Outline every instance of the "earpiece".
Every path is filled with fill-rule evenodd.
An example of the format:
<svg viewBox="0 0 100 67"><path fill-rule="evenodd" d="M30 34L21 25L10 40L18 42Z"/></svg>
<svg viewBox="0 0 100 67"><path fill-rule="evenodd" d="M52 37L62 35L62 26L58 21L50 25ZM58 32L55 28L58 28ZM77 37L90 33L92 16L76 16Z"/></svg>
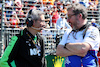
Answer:
<svg viewBox="0 0 100 67"><path fill-rule="evenodd" d="M32 8L28 13L28 18L27 16L26 23L28 27L31 27L33 25L33 21L31 17L32 12Z"/></svg>
<svg viewBox="0 0 100 67"><path fill-rule="evenodd" d="M32 8L29 12L29 14L31 14L33 9Z"/></svg>

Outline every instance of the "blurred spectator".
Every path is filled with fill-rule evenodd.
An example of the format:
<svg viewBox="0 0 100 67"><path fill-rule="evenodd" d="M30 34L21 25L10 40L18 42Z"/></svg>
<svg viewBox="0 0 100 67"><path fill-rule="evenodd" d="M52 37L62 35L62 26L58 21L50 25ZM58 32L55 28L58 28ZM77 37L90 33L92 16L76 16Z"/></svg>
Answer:
<svg viewBox="0 0 100 67"><path fill-rule="evenodd" d="M92 24L92 26L97 27L99 30L100 32L100 25L98 23L97 25L96 19L92 18L91 20L92 21L87 23Z"/></svg>
<svg viewBox="0 0 100 67"><path fill-rule="evenodd" d="M89 8L90 10L94 10L94 3L91 2Z"/></svg>
<svg viewBox="0 0 100 67"><path fill-rule="evenodd" d="M68 6L72 4L70 2L66 2L66 6Z"/></svg>
<svg viewBox="0 0 100 67"><path fill-rule="evenodd" d="M72 0L72 2L70 2L67 0L66 2L64 1L55 0L54 3L54 5L51 4L51 1L45 2L43 5L42 2L38 1L34 0L36 1L29 0L28 2L28 0L15 0L15 2L14 1L10 0L6 0L6 6L9 6L7 5L12 6L13 6L13 2L15 3L15 8L17 8L15 10L20 21L20 22L24 22L24 19L22 18L25 18L27 14L27 13L29 10L30 9L34 9L32 8L37 9L39 8L39 10L43 11L47 10L46 14L45 12L46 16L45 17L48 28L50 26L51 28L51 25L54 29L56 26L56 22L58 18L61 18L59 16L62 11L63 13L67 14L67 7L72 3L78 2L80 0ZM89 8L91 8L88 10L92 10L90 12L91 15L92 13L91 18L92 20L92 17L96 17L98 16L95 14L98 14L97 9L97 2L93 1L89 1L90 3L88 4L90 4ZM7 8L11 8L9 7L5 8L7 9L6 13L7 21L10 19L7 17L11 17L12 12L7 10L9 9ZM86 6L85 2L80 1L79 3L84 4L82 5ZM23 23L20 23L20 25L23 25ZM24 2L22 3L21 1L22 1ZM96 18L94 19L98 20ZM56 5L56 9L55 7ZM59 11L56 11L57 10Z"/></svg>
<svg viewBox="0 0 100 67"><path fill-rule="evenodd" d="M8 19L7 21L6 13L5 11L4 15L5 19L4 17L5 24L5 28L9 28L11 25L9 21Z"/></svg>
<svg viewBox="0 0 100 67"><path fill-rule="evenodd" d="M54 3L55 6L57 6L57 3L61 1L58 0L55 0Z"/></svg>
<svg viewBox="0 0 100 67"><path fill-rule="evenodd" d="M85 2L80 1L79 3L86 7L87 9L87 6Z"/></svg>
<svg viewBox="0 0 100 67"><path fill-rule="evenodd" d="M5 4L6 2L6 7L10 7L13 6L13 1L11 0L6 0Z"/></svg>
<svg viewBox="0 0 100 67"><path fill-rule="evenodd" d="M17 15L20 21L19 25L20 27L18 28L23 29L25 25L25 23L24 22L27 14L25 15L23 11L22 11Z"/></svg>
<svg viewBox="0 0 100 67"><path fill-rule="evenodd" d="M95 18L97 20L99 19L95 17L98 17L99 11L98 13L97 5L95 3L91 2L88 4L90 4L88 8L89 12L88 10L88 16L92 18L88 18L90 19Z"/></svg>
<svg viewBox="0 0 100 67"><path fill-rule="evenodd" d="M50 3L52 2L48 2L47 1L46 6L49 10L54 6Z"/></svg>
<svg viewBox="0 0 100 67"><path fill-rule="evenodd" d="M60 4L61 9L63 9L65 2L66 1L61 1L61 6Z"/></svg>
<svg viewBox="0 0 100 67"><path fill-rule="evenodd" d="M41 2L37 2L37 5L36 6L38 10L41 4Z"/></svg>
<svg viewBox="0 0 100 67"><path fill-rule="evenodd" d="M58 14L57 7L55 6L53 7L54 11L52 13L52 27L55 28L56 28L56 23L59 17L59 12Z"/></svg>
<svg viewBox="0 0 100 67"><path fill-rule="evenodd" d="M36 5L36 1L29 1L29 4L30 10L33 9L37 9Z"/></svg>
<svg viewBox="0 0 100 67"><path fill-rule="evenodd" d="M15 10L17 11L22 10L23 6L22 2L20 1L22 0L15 0Z"/></svg>
<svg viewBox="0 0 100 67"><path fill-rule="evenodd" d="M20 25L19 27L20 21L15 11L12 12L12 17L8 20L7 21L6 12L4 15L5 19L4 17L5 24L5 28L15 28L24 29L26 26L21 27Z"/></svg>
<svg viewBox="0 0 100 67"><path fill-rule="evenodd" d="M2 8L0 8L0 29L1 27L1 22L2 12Z"/></svg>
<svg viewBox="0 0 100 67"><path fill-rule="evenodd" d="M20 10L16 11L15 11L17 15L17 16L21 22L22 21L25 20L22 18L25 18L27 14L24 14L24 12L22 8Z"/></svg>
<svg viewBox="0 0 100 67"><path fill-rule="evenodd" d="M72 0L72 3L76 3L76 0Z"/></svg>
<svg viewBox="0 0 100 67"><path fill-rule="evenodd" d="M72 3L79 3L81 1L85 2L82 0L72 0Z"/></svg>
<svg viewBox="0 0 100 67"><path fill-rule="evenodd" d="M68 23L65 18L66 15L63 13L61 13L61 18L58 19L56 23L56 29L60 30L60 33L64 33L64 29L72 29L70 25Z"/></svg>
<svg viewBox="0 0 100 67"><path fill-rule="evenodd" d="M96 27L96 20L94 19L91 20L92 25Z"/></svg>
<svg viewBox="0 0 100 67"><path fill-rule="evenodd" d="M45 15L45 20L47 28L50 28L50 16L49 11L46 7L46 9L44 9Z"/></svg>
<svg viewBox="0 0 100 67"><path fill-rule="evenodd" d="M94 1L94 10L97 11L98 9L98 3L97 5Z"/></svg>
<svg viewBox="0 0 100 67"><path fill-rule="evenodd" d="M57 4L57 10L60 15L60 11L61 12L63 8L61 8L61 3L59 1Z"/></svg>
<svg viewBox="0 0 100 67"><path fill-rule="evenodd" d="M67 14L67 7L64 3L63 6L63 13Z"/></svg>
<svg viewBox="0 0 100 67"><path fill-rule="evenodd" d="M28 6L29 8L28 3L29 5L28 1L24 1L24 7L21 9L24 11L24 15L27 16L27 13L29 10Z"/></svg>
<svg viewBox="0 0 100 67"><path fill-rule="evenodd" d="M13 1L11 0L7 0L5 3L6 15L6 17L11 17L11 15L12 11L10 11L14 8L12 7L13 5ZM9 18L6 19L9 20Z"/></svg>
<svg viewBox="0 0 100 67"><path fill-rule="evenodd" d="M16 12L14 10L12 13L12 18L10 20L11 28L19 28L18 24L20 23L19 18L17 16Z"/></svg>
<svg viewBox="0 0 100 67"><path fill-rule="evenodd" d="M28 5L29 4L28 1L23 1L23 3L20 0L15 0L15 12L16 13L15 16L12 16L15 17L16 19L12 19L12 20L10 19L11 21L13 20L19 21L19 23L18 22L16 22L17 24L15 24L17 26L13 28L16 28L16 27L22 29L22 27L24 27L24 23L23 22L24 22L24 18L26 17L28 10L30 9L28 8L29 6ZM24 4L23 4L24 3ZM16 7L17 7L17 8ZM14 23L15 23L15 22ZM13 25L14 25L14 24Z"/></svg>
<svg viewBox="0 0 100 67"><path fill-rule="evenodd" d="M89 2L92 2L97 4L95 5L99 4L99 0L89 0Z"/></svg>
<svg viewBox="0 0 100 67"><path fill-rule="evenodd" d="M42 1L40 4L39 10L43 11L45 11L43 10L47 8L45 3L45 5L42 4Z"/></svg>
<svg viewBox="0 0 100 67"><path fill-rule="evenodd" d="M96 27L100 27L100 25L96 23L96 20L94 19L91 20L92 25Z"/></svg>
<svg viewBox="0 0 100 67"><path fill-rule="evenodd" d="M49 12L50 16L50 28L52 28L52 17L53 9L55 8L52 7Z"/></svg>

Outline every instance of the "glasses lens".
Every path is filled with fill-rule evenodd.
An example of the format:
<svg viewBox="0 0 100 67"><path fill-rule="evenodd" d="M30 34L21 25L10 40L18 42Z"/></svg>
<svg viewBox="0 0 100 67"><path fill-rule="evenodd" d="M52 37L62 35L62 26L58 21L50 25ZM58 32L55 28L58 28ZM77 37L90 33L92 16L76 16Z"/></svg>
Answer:
<svg viewBox="0 0 100 67"><path fill-rule="evenodd" d="M76 14L71 14L73 15L68 15L68 17L69 19Z"/></svg>

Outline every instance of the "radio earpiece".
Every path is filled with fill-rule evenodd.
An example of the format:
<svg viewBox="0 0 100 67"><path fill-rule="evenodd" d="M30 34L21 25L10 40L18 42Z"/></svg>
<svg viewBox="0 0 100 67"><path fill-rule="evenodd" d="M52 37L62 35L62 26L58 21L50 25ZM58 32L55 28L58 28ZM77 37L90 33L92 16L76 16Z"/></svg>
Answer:
<svg viewBox="0 0 100 67"><path fill-rule="evenodd" d="M28 13L28 15L26 21L27 26L30 27L33 25L33 21L31 16L32 12L32 8Z"/></svg>

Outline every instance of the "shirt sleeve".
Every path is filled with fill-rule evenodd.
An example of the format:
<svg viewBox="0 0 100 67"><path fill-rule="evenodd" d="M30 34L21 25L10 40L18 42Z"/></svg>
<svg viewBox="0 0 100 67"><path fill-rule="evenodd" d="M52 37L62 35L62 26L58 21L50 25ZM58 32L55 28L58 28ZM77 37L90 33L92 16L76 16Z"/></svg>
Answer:
<svg viewBox="0 0 100 67"><path fill-rule="evenodd" d="M63 36L61 41L60 41L59 45L65 45L67 42L68 35L70 34L71 30L72 29L67 29Z"/></svg>
<svg viewBox="0 0 100 67"><path fill-rule="evenodd" d="M84 39L83 42L86 42L90 44L92 48L89 50L99 50L100 38L100 36L98 28L91 26L90 26L87 31Z"/></svg>
<svg viewBox="0 0 100 67"><path fill-rule="evenodd" d="M0 67L10 67L9 64L8 59L9 61L9 56L18 38L16 37L18 36L13 36L11 39L11 40L4 53L0 61Z"/></svg>
<svg viewBox="0 0 100 67"><path fill-rule="evenodd" d="M60 23L61 21L59 18L56 23L56 27L57 29L61 29Z"/></svg>

